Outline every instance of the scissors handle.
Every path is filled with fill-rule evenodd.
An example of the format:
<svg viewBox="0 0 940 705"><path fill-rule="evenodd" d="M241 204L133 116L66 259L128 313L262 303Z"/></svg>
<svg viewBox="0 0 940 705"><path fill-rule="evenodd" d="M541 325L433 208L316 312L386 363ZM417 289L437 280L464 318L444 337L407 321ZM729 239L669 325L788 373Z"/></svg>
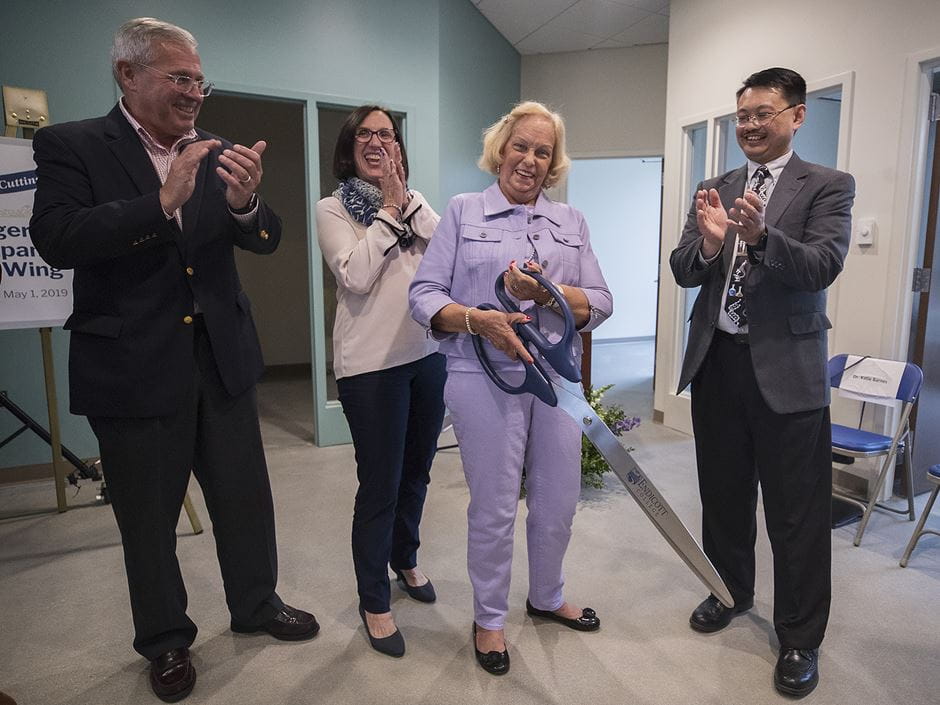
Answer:
<svg viewBox="0 0 940 705"><path fill-rule="evenodd" d="M564 321L564 330L560 340L552 345L534 323L520 324L515 330L523 341L532 344L558 374L569 381L578 382L582 380L580 368L572 355L573 342L577 332L573 314L566 299L554 284L540 273L522 267L521 272L533 278L552 295L560 308ZM504 272L495 281L495 291L497 298L507 312L519 312L517 304L505 291Z"/></svg>
<svg viewBox="0 0 940 705"><path fill-rule="evenodd" d="M501 378L492 365L489 359L481 336L475 334L472 338L474 349L484 371L497 387L506 393L513 394L531 393L548 405L554 407L558 402L553 386L545 370L539 362L537 358L533 358L533 364L525 364L525 377L522 383L517 386L511 385ZM475 307L480 310L499 310L493 304L484 303ZM521 323L515 326L518 335Z"/></svg>

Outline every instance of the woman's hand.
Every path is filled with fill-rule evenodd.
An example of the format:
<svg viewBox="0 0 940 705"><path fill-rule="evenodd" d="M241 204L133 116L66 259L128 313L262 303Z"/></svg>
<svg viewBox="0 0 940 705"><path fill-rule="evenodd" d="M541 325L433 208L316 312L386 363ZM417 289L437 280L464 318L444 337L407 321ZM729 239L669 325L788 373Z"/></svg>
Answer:
<svg viewBox="0 0 940 705"><path fill-rule="evenodd" d="M468 320L473 331L485 338L512 360L520 359L529 364L533 363L533 358L513 329L512 324L526 322L532 319L527 315L519 312L513 313L506 313L494 310L483 310L471 308L469 314Z"/></svg>
<svg viewBox="0 0 940 705"><path fill-rule="evenodd" d="M520 301L532 300L539 304L545 304L552 296L532 277L522 272L516 265L513 259L504 275L504 284L507 292ZM530 260L524 264L528 270L541 273L541 266L536 262Z"/></svg>
<svg viewBox="0 0 940 705"><path fill-rule="evenodd" d="M403 165L400 144L396 141L394 144L394 161L400 182L403 186L404 192L404 199L401 204L403 210L407 208L411 201L411 195L408 188L407 179Z"/></svg>
<svg viewBox="0 0 940 705"><path fill-rule="evenodd" d="M390 147L381 147L381 157L382 175L378 181L383 195L383 204L402 209L394 216L400 219L409 199L404 171L401 159L401 153L398 143L391 143Z"/></svg>

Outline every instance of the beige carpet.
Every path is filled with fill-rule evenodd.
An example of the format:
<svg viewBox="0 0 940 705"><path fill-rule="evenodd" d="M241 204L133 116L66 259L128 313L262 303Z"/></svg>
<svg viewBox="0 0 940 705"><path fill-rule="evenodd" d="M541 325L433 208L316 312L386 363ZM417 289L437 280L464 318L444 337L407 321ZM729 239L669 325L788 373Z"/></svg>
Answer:
<svg viewBox="0 0 940 705"><path fill-rule="evenodd" d="M474 704L492 703L533 704L753 705L788 701L773 690L771 679L775 657L769 547L763 532L758 539L759 582L755 608L718 635L692 633L686 619L705 592L614 479L603 491L584 490L566 565L568 598L596 609L604 622L599 633L581 634L552 623L535 622L524 614L526 583L524 505L520 503L508 637L513 669L502 679L485 674L475 663L470 635L471 595L465 569L465 511L467 494L456 449L439 453L423 524L421 564L434 581L440 600L431 606L411 601L393 586L393 611L407 642L407 656L397 661L371 651L359 620L349 545L350 518L355 485L352 447L316 448L310 442L309 381L272 381L261 385L261 411L277 510L282 596L290 603L316 612L323 629L312 642L293 644L230 633L210 531L192 537L184 517L180 525L179 554L190 597L190 614L201 628L193 649L199 680L187 703ZM45 513L0 521L0 688L23 705L158 703L149 691L146 663L131 650L131 624L118 535L110 509L94 502L95 486L85 482L66 514ZM856 703L915 705L940 702L940 538L924 538L906 570L897 565L913 524L877 513L860 548L851 546L851 528L833 532L834 603L821 659L821 684L805 702L829 705ZM625 379L609 399L643 407L644 425L624 436L642 465L697 536L699 515L691 438L648 421L648 381ZM0 515L52 508L54 489L44 482L0 487ZM209 522L197 487L191 491L204 522Z"/></svg>

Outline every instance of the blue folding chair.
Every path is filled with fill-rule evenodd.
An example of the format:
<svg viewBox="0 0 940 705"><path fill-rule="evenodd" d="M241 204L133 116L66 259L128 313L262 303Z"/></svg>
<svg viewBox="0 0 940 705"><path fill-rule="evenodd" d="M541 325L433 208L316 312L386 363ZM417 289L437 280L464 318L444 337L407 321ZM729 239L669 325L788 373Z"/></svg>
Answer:
<svg viewBox="0 0 940 705"><path fill-rule="evenodd" d="M835 454L856 458L883 458L874 485L870 490L868 499L862 499L833 487L833 495L862 509L863 513L854 538L854 545L858 547L874 507L897 514L908 514L910 522L915 520L913 495L911 447L912 441L909 423L909 417L919 394L923 380L923 373L917 365L907 362L896 395L876 398L872 397L862 404L858 428L836 424L832 424L832 449ZM895 462L898 452L902 452L907 482L907 510L889 506L878 501L889 472ZM902 403L896 428L892 436L875 433L861 429L867 402L893 407L896 400ZM841 388L848 355L840 354L833 357L828 364L831 388ZM894 361L868 357L864 359L877 363Z"/></svg>
<svg viewBox="0 0 940 705"><path fill-rule="evenodd" d="M924 526L940 490L940 463L929 468L927 472L927 477L934 487L926 503L921 517L916 527L900 561L900 567L906 567L910 557L917 543L922 536L926 534L932 534L940 536L940 531L929 529L924 529Z"/></svg>

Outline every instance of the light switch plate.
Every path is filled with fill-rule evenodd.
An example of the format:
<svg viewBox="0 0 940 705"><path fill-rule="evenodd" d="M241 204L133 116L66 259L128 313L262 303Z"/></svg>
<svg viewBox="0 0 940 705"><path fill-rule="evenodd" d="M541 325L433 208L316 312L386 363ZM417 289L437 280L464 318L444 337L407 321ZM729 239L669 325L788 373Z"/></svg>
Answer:
<svg viewBox="0 0 940 705"><path fill-rule="evenodd" d="M870 218L856 220L854 238L854 243L860 247L871 247L874 243L877 230L877 225L875 220Z"/></svg>

